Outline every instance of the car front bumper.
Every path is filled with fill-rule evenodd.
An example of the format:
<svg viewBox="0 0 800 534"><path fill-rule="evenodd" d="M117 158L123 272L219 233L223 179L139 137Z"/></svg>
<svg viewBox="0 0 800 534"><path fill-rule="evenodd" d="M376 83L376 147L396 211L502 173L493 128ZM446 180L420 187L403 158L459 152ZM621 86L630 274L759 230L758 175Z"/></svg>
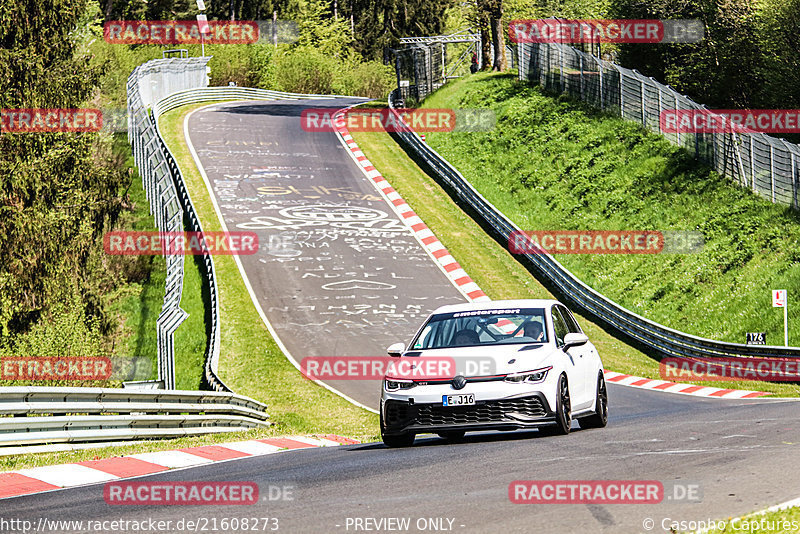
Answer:
<svg viewBox="0 0 800 534"><path fill-rule="evenodd" d="M441 402L417 402L412 399L382 398L381 407L384 424L383 434L391 435L409 432L417 433L430 432L490 430L512 430L537 427L554 424L556 420L554 411L543 392L534 392L517 396L493 399L476 399L476 405L458 406L443 406Z"/></svg>

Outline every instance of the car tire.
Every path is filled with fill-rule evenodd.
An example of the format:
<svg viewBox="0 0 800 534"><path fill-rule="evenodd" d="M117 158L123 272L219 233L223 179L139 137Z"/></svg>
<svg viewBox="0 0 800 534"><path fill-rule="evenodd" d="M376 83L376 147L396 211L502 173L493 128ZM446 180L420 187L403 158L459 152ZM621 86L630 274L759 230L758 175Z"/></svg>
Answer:
<svg viewBox="0 0 800 534"><path fill-rule="evenodd" d="M465 435L465 431L448 431L444 432L437 433L440 437L449 441L459 441L463 439Z"/></svg>
<svg viewBox="0 0 800 534"><path fill-rule="evenodd" d="M559 380L556 401L556 408L555 412L556 418L556 424L551 426L543 427L539 429L540 434L548 436L551 435L565 435L569 434L572 426L571 405L568 382L566 375L562 374Z"/></svg>
<svg viewBox="0 0 800 534"><path fill-rule="evenodd" d="M407 432L399 434L385 434L385 431L382 412L380 413L380 427L382 440L387 447L396 448L407 447L413 445L416 435L415 433Z"/></svg>
<svg viewBox="0 0 800 534"><path fill-rule="evenodd" d="M579 424L582 429L598 428L602 428L607 425L608 413L608 407L607 390L602 370L598 376L598 381L596 397L595 412L592 416L579 419Z"/></svg>

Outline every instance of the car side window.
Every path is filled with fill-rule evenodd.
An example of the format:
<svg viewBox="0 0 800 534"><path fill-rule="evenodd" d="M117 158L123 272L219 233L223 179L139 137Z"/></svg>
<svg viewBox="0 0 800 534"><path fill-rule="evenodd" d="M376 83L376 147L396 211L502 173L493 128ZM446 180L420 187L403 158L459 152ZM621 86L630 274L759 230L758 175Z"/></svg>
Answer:
<svg viewBox="0 0 800 534"><path fill-rule="evenodd" d="M568 332L568 328L557 307L553 306L551 314L553 322L555 335L556 339L556 345L560 347L564 344L564 337Z"/></svg>
<svg viewBox="0 0 800 534"><path fill-rule="evenodd" d="M562 306L557 306L565 322L570 333L583 333L579 326L577 322L572 314L567 308Z"/></svg>

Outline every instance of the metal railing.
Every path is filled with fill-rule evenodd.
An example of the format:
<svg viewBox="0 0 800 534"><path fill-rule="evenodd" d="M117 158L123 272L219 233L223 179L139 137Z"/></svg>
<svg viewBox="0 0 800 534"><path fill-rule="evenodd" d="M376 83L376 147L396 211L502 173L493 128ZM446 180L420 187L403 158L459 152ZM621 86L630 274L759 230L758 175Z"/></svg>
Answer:
<svg viewBox="0 0 800 534"><path fill-rule="evenodd" d="M0 387L0 446L25 445L49 443L104 441L145 438L170 438L220 432L231 432L270 425L266 411L266 406L250 398L230 393L190 391L162 390L145 391L107 388L31 387Z"/></svg>
<svg viewBox="0 0 800 534"><path fill-rule="evenodd" d="M469 56L474 51L478 56L479 65L481 61L481 36L466 29L448 35L401 38L399 44L403 47L391 50L395 57L395 69L398 83L403 99L422 100L450 79L455 77L458 70L465 71L470 63ZM469 44L453 57L448 57L448 44ZM400 84L407 81L408 85Z"/></svg>
<svg viewBox="0 0 800 534"><path fill-rule="evenodd" d="M310 95L231 86L207 87L206 65L210 57L200 58L166 59L149 61L136 68L128 79L128 136L150 205L158 229L165 232L183 232L184 224L190 232L202 232L202 227L180 170L159 129L158 120L164 113L185 105L222 100L279 100L335 98L344 95ZM175 389L174 363L174 332L188 315L179 306L183 287L184 259L183 255L165 255L167 266L167 278L164 302L157 324L158 364L158 378L166 389ZM218 391L231 391L218 376L220 335L219 324L219 301L212 257L201 242L203 248L204 282L208 286L210 297L210 332L204 362L204 377L210 387Z"/></svg>
<svg viewBox="0 0 800 534"><path fill-rule="evenodd" d="M128 110L128 139L132 146L134 160L141 176L145 192L158 229L163 232L182 232L184 213L177 193L175 177L168 161L166 148L156 128L155 120L148 111L148 107L167 95L178 90L207 85L206 64L210 58L153 60L136 67L128 79L127 86ZM167 270L165 294L161 312L157 320L157 333L158 381L167 389L175 389L174 346L174 332L188 315L180 306L183 285L184 265L184 255L165 255Z"/></svg>
<svg viewBox="0 0 800 534"><path fill-rule="evenodd" d="M641 74L563 44L545 43L520 43L517 47L519 80L534 80L548 90L568 93L599 108L636 122L653 132L662 135L671 142L684 148L719 173L728 176L741 185L775 202L800 209L800 147L785 140L756 132L680 133L662 131L660 117L662 111L679 110L695 110L712 115L705 107L676 92L671 88Z"/></svg>
<svg viewBox="0 0 800 534"><path fill-rule="evenodd" d="M792 358L800 357L800 348L750 345L724 342L703 338L674 330L637 315L604 296L582 282L550 255L545 253L529 253L521 255L543 280L553 288L559 297L594 320L599 321L634 340L659 355L698 358L715 358L733 356ZM434 178L452 192L457 200L467 206L480 218L482 223L503 243L507 243L511 235L522 230L484 198L455 168L420 138L412 129L406 128L397 133L400 138L429 168ZM389 97L390 107L394 108L395 100L399 98L399 93L396 89ZM397 114L397 121L402 125L402 119Z"/></svg>
<svg viewBox="0 0 800 534"><path fill-rule="evenodd" d="M337 95L309 95L239 87L222 86L218 87L195 88L175 92L155 102L152 111L157 136L174 181L175 187L187 221L188 231L201 232L202 228L196 211L187 190L182 174L171 152L164 144L158 124L159 118L167 112L182 106L206 102L229 100L283 100L332 98ZM205 268L205 280L209 289L211 308L210 313L211 331L204 366L204 375L207 383L216 391L231 391L218 376L218 365L220 345L219 312L219 300L212 256L205 249L205 243L200 243L204 250L203 261Z"/></svg>

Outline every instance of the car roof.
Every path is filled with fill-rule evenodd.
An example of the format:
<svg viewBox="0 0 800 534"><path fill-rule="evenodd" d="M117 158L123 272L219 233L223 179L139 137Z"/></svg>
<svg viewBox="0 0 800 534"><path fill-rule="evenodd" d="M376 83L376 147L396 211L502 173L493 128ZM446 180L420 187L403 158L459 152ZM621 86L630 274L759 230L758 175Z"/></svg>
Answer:
<svg viewBox="0 0 800 534"><path fill-rule="evenodd" d="M515 308L547 308L560 302L554 299L519 299L517 300L500 300L457 304L441 306L432 312L433 314L469 311Z"/></svg>

